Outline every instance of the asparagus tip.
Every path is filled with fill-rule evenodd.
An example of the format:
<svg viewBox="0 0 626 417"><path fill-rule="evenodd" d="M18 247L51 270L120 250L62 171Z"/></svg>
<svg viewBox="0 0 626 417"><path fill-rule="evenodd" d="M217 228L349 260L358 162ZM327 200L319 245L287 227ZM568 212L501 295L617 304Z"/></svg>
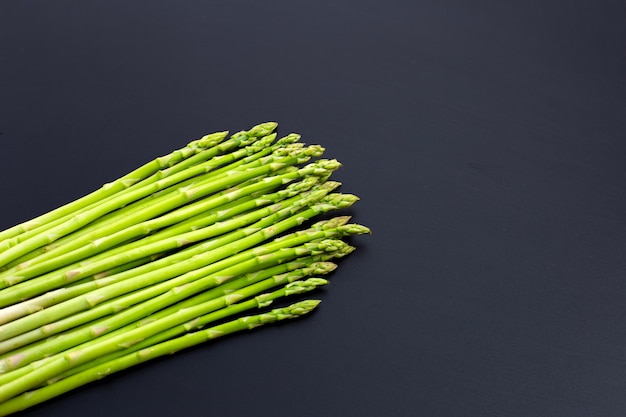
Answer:
<svg viewBox="0 0 626 417"><path fill-rule="evenodd" d="M327 285L328 283L327 279L317 278L310 278L304 281L295 281L286 285L285 288L285 295L289 296L290 295L300 294L316 289L317 287Z"/></svg>
<svg viewBox="0 0 626 417"><path fill-rule="evenodd" d="M331 253L336 257L340 258L345 256L353 252L356 248L339 239L326 239L316 243L315 250L322 252Z"/></svg>
<svg viewBox="0 0 626 417"><path fill-rule="evenodd" d="M199 139L194 141L190 142L188 146L194 146L200 148L208 148L216 145L224 140L227 136L229 132L227 131L222 131L220 132L216 132L205 135Z"/></svg>
<svg viewBox="0 0 626 417"><path fill-rule="evenodd" d="M256 125L248 132L249 135L256 136L260 137L265 136L271 133L277 128L278 124L279 123L273 122L267 122Z"/></svg>
<svg viewBox="0 0 626 417"><path fill-rule="evenodd" d="M301 137L301 135L295 133L291 133L286 136L282 138L279 139L276 143L281 146L291 144L299 141Z"/></svg>
<svg viewBox="0 0 626 417"><path fill-rule="evenodd" d="M319 221L315 223L311 226L311 229L320 230L326 230L342 226L348 223L352 216L338 216L332 218Z"/></svg>
<svg viewBox="0 0 626 417"><path fill-rule="evenodd" d="M287 308L296 316L299 315L303 315L309 313L315 309L321 302L321 300L317 300L311 299L313 300L305 300L294 304Z"/></svg>
<svg viewBox="0 0 626 417"><path fill-rule="evenodd" d="M274 141L276 137L276 133L272 133L270 134L265 136L261 138L257 141L246 147L246 149L250 155L251 154L258 152L263 149L269 146Z"/></svg>
<svg viewBox="0 0 626 417"><path fill-rule="evenodd" d="M371 230L367 227L359 224L348 224L341 227L342 231L347 234L352 235L371 234Z"/></svg>
<svg viewBox="0 0 626 417"><path fill-rule="evenodd" d="M313 274L317 275L318 274L327 274L333 271L338 267L335 263L326 261L322 261L320 262L315 262L310 265L311 270Z"/></svg>

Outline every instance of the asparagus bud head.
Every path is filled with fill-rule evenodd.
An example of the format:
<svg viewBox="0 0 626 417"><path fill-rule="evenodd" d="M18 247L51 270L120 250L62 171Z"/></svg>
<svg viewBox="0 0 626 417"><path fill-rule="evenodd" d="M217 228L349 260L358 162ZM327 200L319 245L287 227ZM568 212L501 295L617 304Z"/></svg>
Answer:
<svg viewBox="0 0 626 417"><path fill-rule="evenodd" d="M276 143L278 145L283 146L288 144L298 142L300 139L302 137L298 134L294 133L290 133L290 134L284 137L279 139Z"/></svg>
<svg viewBox="0 0 626 417"><path fill-rule="evenodd" d="M321 286L327 285L328 281L324 279L320 278L310 278L304 281L295 281L286 285L285 288L285 296L301 294L306 292L311 291Z"/></svg>
<svg viewBox="0 0 626 417"><path fill-rule="evenodd" d="M266 136L273 132L277 127L279 123L273 122L265 122L252 127L248 133L251 135L259 137Z"/></svg>
<svg viewBox="0 0 626 417"><path fill-rule="evenodd" d="M189 147L195 147L204 149L205 148L209 148L217 145L224 140L227 136L229 132L227 130L222 132L217 132L206 135L197 140L193 141L188 144Z"/></svg>

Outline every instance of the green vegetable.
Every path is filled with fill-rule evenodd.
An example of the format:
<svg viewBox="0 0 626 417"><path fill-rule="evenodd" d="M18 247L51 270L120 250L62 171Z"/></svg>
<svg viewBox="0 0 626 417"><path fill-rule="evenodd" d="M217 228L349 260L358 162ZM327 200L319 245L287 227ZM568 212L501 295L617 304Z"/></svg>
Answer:
<svg viewBox="0 0 626 417"><path fill-rule="evenodd" d="M244 317L219 325L163 342L144 349L87 369L81 372L33 391L26 393L0 404L0 415L5 416L40 403L103 377L149 360L174 353L180 350L239 331L253 329L260 326L278 321L295 318L310 312L318 306L319 300L305 300L287 307L256 315Z"/></svg>
<svg viewBox="0 0 626 417"><path fill-rule="evenodd" d="M332 217L309 225L311 219L334 210L348 208L359 199L354 195L333 192L340 184L328 178L342 165L334 159L318 159L325 150L317 145L306 146L295 133L276 140L276 123L268 122L227 137L227 132L215 132L150 162L90 194L0 233L0 415L6 415L39 403L111 373L225 334L304 314L316 307L319 301L306 301L243 318L238 316L251 309L262 310L282 298L311 291L329 282L319 277L333 271L337 265L328 261L350 254L355 248L341 240L346 236L370 233L366 227L350 223L347 216Z"/></svg>

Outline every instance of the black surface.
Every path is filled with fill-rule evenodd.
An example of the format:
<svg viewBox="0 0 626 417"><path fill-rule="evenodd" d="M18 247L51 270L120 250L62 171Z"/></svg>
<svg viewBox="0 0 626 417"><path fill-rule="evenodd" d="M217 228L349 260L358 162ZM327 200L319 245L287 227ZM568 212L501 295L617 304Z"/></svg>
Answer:
<svg viewBox="0 0 626 417"><path fill-rule="evenodd" d="M308 319L226 339L107 379L24 413L29 416L199 416L625 416L626 408L626 4L622 1L567 2L359 1L51 1L3 0L0 4L0 168L1 186L0 229L69 201L153 158L208 132L225 129L236 131L265 120L280 121L280 133L299 131L306 142L322 144L346 166L335 176L363 200L351 211L355 220L371 227L374 235L354 240L360 249L342 262L318 312Z"/></svg>

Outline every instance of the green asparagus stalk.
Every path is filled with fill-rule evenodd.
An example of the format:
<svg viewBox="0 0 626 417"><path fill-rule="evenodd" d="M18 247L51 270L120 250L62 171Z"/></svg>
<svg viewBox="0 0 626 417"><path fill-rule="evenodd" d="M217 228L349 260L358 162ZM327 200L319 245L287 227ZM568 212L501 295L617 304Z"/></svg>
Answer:
<svg viewBox="0 0 626 417"><path fill-rule="evenodd" d="M293 204L282 209L258 222L255 226L258 229L250 228L237 230L199 246L192 247L186 250L161 259L145 266L137 268L125 274L124 279L128 276L134 276L140 273L148 272L158 269L165 270L161 267L167 267L177 263L184 268L186 266L180 262L190 257L214 250L226 244L231 243L254 232L260 228L271 226L273 221L295 213L314 198L321 197L326 192L330 190L328 183L324 183L316 192L307 194L308 199L294 200ZM57 274L49 274L0 291L0 304L9 305L35 296L62 286L85 275L80 268ZM311 214L316 211L320 213L330 209L334 203L337 207L348 206L355 201L355 197L347 195L340 197L335 197L330 206L320 205L307 213ZM330 169L337 165L328 164L324 161L318 161L311 168L310 173L318 172L320 165L326 165ZM226 253L223 248L220 253Z"/></svg>
<svg viewBox="0 0 626 417"><path fill-rule="evenodd" d="M42 225L75 212L83 208L98 202L122 190L127 188L162 169L169 167L196 153L207 146L214 146L227 137L227 132L217 132L206 136L199 140L191 142L183 148L174 151L167 155L159 157L112 182L105 184L99 189L85 196L40 216L0 232L0 242L19 235L27 231L32 230ZM267 129L271 126L267 124Z"/></svg>
<svg viewBox="0 0 626 417"><path fill-rule="evenodd" d="M356 199L353 195L331 194L305 211L297 212L296 204L276 212L257 223L272 225L259 230L254 226L237 230L212 241L215 249L194 256L185 261L181 262L137 276L94 291L0 326L0 340L5 340L59 319L86 309L134 290L152 285L152 291L156 287L153 283L166 281L179 274L187 274L191 276L204 272L205 268L214 268L222 264L217 261L235 261L241 258L246 259L256 256L263 247L254 248L254 246L284 231L297 226L305 220L323 212L351 205ZM318 231L318 235L312 232L302 234L303 242L309 241L312 237L319 238L332 236L329 231ZM355 233L355 226L347 227L331 229L333 233ZM282 241L273 247L280 248L290 243L290 239ZM281 217L291 214L294 209L297 213L282 221L278 221ZM232 255L251 247L255 249L236 256ZM230 243L222 244L225 239L229 239ZM364 233L359 228L356 233Z"/></svg>
<svg viewBox="0 0 626 417"><path fill-rule="evenodd" d="M86 240L97 239L103 232L105 236L126 228L145 218L155 217L165 212L182 205L187 202L201 197L219 189L227 188L228 182L240 182L234 178L245 176L252 179L260 169L267 173L280 167L281 163L275 163L249 170L243 173L227 176L221 181L217 181L196 188L181 190L173 197L158 204L154 204L144 211L139 212L132 216L128 216L116 223L115 227L102 231L100 235L91 236ZM306 175L315 175L318 171L325 175L330 170L336 169L339 165L335 162L322 160L285 175L285 177L274 178L274 184L290 181ZM273 180L259 181L258 187L249 186L243 191L229 193L210 201L206 206L213 206L228 202L240 196L267 186ZM282 163L293 162L293 158L305 158L309 156L318 154L319 150L315 147L310 147L291 156L283 158ZM0 281L0 285L11 286L24 280L20 275L12 275ZM91 247L92 251L98 248L101 242L97 241ZM1 254L0 258L15 249L20 247L16 246ZM40 237L45 240L50 238L45 236ZM138 232L133 228L132 232Z"/></svg>
<svg viewBox="0 0 626 417"><path fill-rule="evenodd" d="M272 121L255 126L250 131L241 131L234 134L226 141L219 143L213 143L207 144L200 141L202 152L197 152L193 155L175 164L171 164L163 168L157 172L155 178L150 179L155 180L169 176L182 171L194 165L202 163L220 155L229 153L235 149L249 145L260 138L271 136L278 125ZM190 146L198 146L195 142L191 142Z"/></svg>
<svg viewBox="0 0 626 417"><path fill-rule="evenodd" d="M269 304L274 298L295 294L299 294L328 283L325 279L317 278L289 283L288 279L291 275L284 274L269 278L242 288L237 291L220 297L174 309L167 314L158 315L142 322L142 326L130 326L111 333L103 337L99 337L65 351L63 356L75 350L89 349L95 346L109 346L116 345L127 349L140 342L150 341L146 346L178 336L183 333L203 327L215 320L224 318L231 314L239 313L257 307L260 299ZM35 368L41 367L55 360L58 356L52 356L53 352L47 352L49 356L35 365L22 368L15 373L24 376L31 372ZM243 301L235 308L221 311L238 302L257 295L286 283L287 285L280 290L267 294L262 298ZM17 379L10 373L1 376L10 377L3 384ZM117 348L109 353L115 357ZM220 314L208 315L219 310ZM96 328L100 325L96 324L91 327Z"/></svg>
<svg viewBox="0 0 626 417"><path fill-rule="evenodd" d="M200 231L192 229L206 227L233 218L235 215L248 212L248 219L261 218L285 205L289 205L291 201L287 200L279 204L283 198L290 197L295 200L299 194L306 191L318 182L318 177L310 176L303 180L275 193L261 196L227 208L220 206L220 210L211 214L194 219L193 226L182 225L183 227L173 228L163 233L110 250L99 255L90 257L88 263L84 265L80 263L70 265L61 271L55 271L55 274L62 274L68 271L84 267L79 275L88 277L93 275L97 278L103 278L111 275L112 268L125 265L140 266L152 259L152 255L185 245L199 239ZM87 292L96 288L114 283L117 277L111 279L102 279L95 282L87 281L71 287L65 287L45 293L40 296L8 306L0 310L0 325L60 302ZM221 224L219 228L214 226L213 231L205 230L201 232L207 237L221 233L227 229L225 224ZM329 180L318 187L330 191L340 184ZM262 210L251 212L253 208L260 207L274 201L274 205ZM28 278L27 271L22 271L21 276ZM237 227L237 223L231 221L231 227ZM241 217L236 221L240 223L246 217ZM171 233L181 229L181 233ZM77 254L74 259L82 259ZM103 275L99 271L109 271ZM43 272L37 269L36 273Z"/></svg>
<svg viewBox="0 0 626 417"><path fill-rule="evenodd" d="M29 392L27 390L49 379L48 374L61 372L79 364L82 356L78 354L61 358L46 369L41 368L37 370L37 374L29 374L29 378L24 378L1 387L0 400L6 401L0 405L0 415L7 415L34 405L62 394L90 382L100 379L104 376L130 367L161 356L168 355L213 339L239 331L252 329L262 325L293 318L309 313L319 304L319 300L306 300L294 304L286 308L277 309L257 315L244 317L200 331L187 334L178 338L167 341L89 369L37 390Z"/></svg>
<svg viewBox="0 0 626 417"><path fill-rule="evenodd" d="M123 347L179 324L186 322L220 307L223 303L219 298L196 306L183 309L130 331L110 337L105 337L99 343L82 346L80 350L84 351L97 345L104 346L103 350L99 350L99 354L89 360L94 359L98 356L108 353L111 347ZM112 327L121 327L115 325L122 317L131 313L136 315L138 313L144 315L158 309L158 306L169 305L172 301L176 302L186 298L207 287L208 283L225 279L224 276L213 275L184 286L176 287L164 294L152 299L147 303L117 314L105 320L106 324L101 322L82 330L90 330L90 340L107 332ZM317 250L333 250L338 246L346 244L340 240L336 241L320 242L315 245L310 244L304 246L315 246ZM24 365L25 353L19 353L7 358L4 364L15 367ZM20 380L26 379L33 374L34 368L40 369L55 361L49 358L44 364L27 365L31 370L18 379ZM12 380L0 387L0 399L3 394L3 388L12 385L16 380ZM50 344L59 339L55 339L46 345L45 353L49 355L55 353L49 350ZM252 291L253 287L262 285L258 283L250 286L248 291ZM275 285L275 280L270 278L271 285ZM300 251L309 249L300 247ZM78 344L73 343L68 349ZM48 379L55 375L48 375ZM265 262L264 258L258 261ZM286 249L283 253L290 252ZM276 257L273 253L270 257ZM226 299L230 298L227 294Z"/></svg>
<svg viewBox="0 0 626 417"><path fill-rule="evenodd" d="M294 248L285 248L263 256L257 256L246 261L219 269L224 263L217 267L218 271L208 274L194 282L189 283L189 276L174 280L173 284L180 284L153 291L146 289L118 300L111 301L87 311L40 328L32 333L40 339L84 323L93 323L87 326L46 341L44 350L38 345L33 345L17 351L13 350L0 360L0 373L8 372L50 354L60 352L131 323L135 322L185 298L218 286L243 272L259 270L309 254L331 253L335 256L343 256L352 251L352 247L339 240L326 240L319 242L310 242ZM107 316L109 317L94 324L96 319Z"/></svg>
<svg viewBox="0 0 626 417"><path fill-rule="evenodd" d="M180 222L171 227L167 227L149 236L105 251L99 254L95 250L93 254L83 255L79 254L91 246L95 246L96 241L80 249L72 258L70 254L59 260L54 259L31 268L27 266L25 270L15 269L8 273L14 276L18 274L20 282L51 269L57 274L82 267L82 262L64 266L63 269L53 269L66 263L64 260L75 261L88 258L90 264L98 263L122 255L115 263L122 263L131 258L132 252L140 249L189 232L221 222L252 211L265 205L278 203L289 204L282 200L305 192L322 181L321 177L315 176L305 176L301 181L288 185L285 189L269 194L256 192L219 206L214 210L209 210L193 215L197 210L185 210L185 213L169 213L165 217L172 215L188 216L186 220ZM26 309L39 308L44 308L51 304L41 301L46 298L46 294L10 306L0 310L0 324L18 317L7 312L11 310L16 312L22 309L21 305L31 305ZM158 258L150 255L139 262L132 261L133 267L142 265ZM94 273L94 279L112 275L113 267L107 271ZM332 181L327 181L323 186L331 190L340 184ZM41 280L45 280L51 273L37 277ZM106 240L116 240L116 234L112 234ZM150 221L143 227L151 229ZM112 245L104 243L96 247ZM180 243L185 243L183 238ZM93 270L95 265L90 265Z"/></svg>
<svg viewBox="0 0 626 417"><path fill-rule="evenodd" d="M150 184L137 188L80 213L74 216L71 220L36 235L0 253L0 266L3 266L29 252L52 242L90 223L104 215L158 191L174 185L185 179L204 173L206 168L200 164ZM287 156L270 163L248 170L239 171L231 175L225 175L203 186L193 187L189 189L181 189L175 204L180 205L196 199L219 191L249 179L275 171L285 166L292 165L319 152L320 147L310 147L308 148L295 150ZM158 208L153 204L150 212L154 213L164 209L171 209L172 200L167 206ZM140 213L133 213L132 220L136 222L136 218L146 214L144 210ZM125 226L131 223L131 218L126 218Z"/></svg>
<svg viewBox="0 0 626 417"><path fill-rule="evenodd" d="M140 319L158 310L201 292L219 285L241 272L264 268L307 254L323 251L347 254L354 249L339 240L312 242L297 247L278 250L265 256L256 256L244 262L236 262L241 256L216 263L212 270L208 267L184 275L177 278L103 304L53 323L46 319L50 324L44 325L35 330L21 334L2 343L3 349L10 352L9 356L3 358L2 371L8 371L13 368L39 358L42 353L49 353L63 350L120 327ZM82 329L74 334L59 337L47 342L45 352L38 348L34 350L17 352L12 350L29 342L33 342L108 315L111 316L98 326ZM338 232L333 230L317 233L328 235ZM51 315L42 310L41 314ZM300 236L298 240L302 241L304 236Z"/></svg>
<svg viewBox="0 0 626 417"><path fill-rule="evenodd" d="M123 177L111 183L106 184L100 189L95 192L26 223L26 228L20 225L1 233L7 234L0 241L0 253L16 243L6 239L23 233L28 237L32 236L31 231L36 228L43 230L59 224L58 220L63 219L67 220L77 213L84 209L104 202L138 184L144 185L155 182L163 177L180 172L189 167L200 162L205 161L239 146L246 146L259 138L271 134L278 124L269 122L254 126L250 131L237 133L224 143L220 143L225 139L227 132L218 132L189 143L186 147L151 162ZM22 241L21 236L16 242Z"/></svg>
<svg viewBox="0 0 626 417"><path fill-rule="evenodd" d="M351 206L358 199L352 195L330 193L340 184L326 180L341 165L333 160L323 160L301 167L308 159L322 155L323 148L299 143L299 135L292 134L275 141L273 122L227 137L224 132L192 142L158 167L154 165L143 176L98 197L85 197L82 204L71 203L41 223L35 219L0 233L0 415L6 415L61 394L104 375L221 335L222 327L236 331L293 316L282 313L251 316L215 326L216 321L224 322L251 309L266 307L279 298L307 291L328 282L320 278L305 278L329 272L337 266L327 261L355 250L342 239L346 236L370 232L366 227L350 223L347 215L320 221L302 230L300 226L322 213ZM313 301L301 311L313 309L320 301Z"/></svg>
<svg viewBox="0 0 626 417"><path fill-rule="evenodd" d="M57 289L45 293L40 296L4 308L0 310L0 315L2 318L0 325L10 321L41 310L47 307L75 297L89 291L85 287L90 284L92 280L104 279L108 276L118 274L129 270L139 266L144 265L152 260L156 259L156 256L149 256L111 268L107 270Z"/></svg>
<svg viewBox="0 0 626 417"><path fill-rule="evenodd" d="M244 287L273 277L278 282L291 282L313 275L325 274L332 271L335 265L325 261L337 257L342 257L349 253L353 248L346 245L338 250L307 257L243 275L238 278L180 302L142 318L133 313L125 312L128 324L123 325L120 317L94 321L83 327L62 335L51 341L42 341L19 351L14 351L8 356L4 356L0 365L0 369L7 371L0 375L0 385L22 376L29 372L28 364L71 348L80 344L84 344L112 336L167 316L172 314L181 309L191 307L217 298L226 296ZM94 339L93 328L111 330L107 335L99 335ZM221 273L232 273L239 269L245 269L247 266L232 268Z"/></svg>
<svg viewBox="0 0 626 417"><path fill-rule="evenodd" d="M150 206L154 198L162 197L166 193L173 195L176 191L170 188L152 195L142 200L138 201L106 215L68 236L62 237L52 243L38 249L34 250L7 264L4 268L0 268L0 271L16 266L21 269L46 258L41 256L55 249L53 256L58 256L57 247L69 244L71 248L65 247L65 252L77 247L81 236L92 234L94 230L99 228L102 230L110 224L136 210L140 210ZM272 153L281 147L285 147L299 140L300 136L295 134L290 134L280 139L274 144L269 146L273 139L272 135L262 138L246 148L253 154L226 167L221 168L202 176L204 183L209 179L233 170L248 168L270 162L266 157L259 164L257 160ZM260 182L258 177L243 182L232 189L240 188ZM197 184L197 178L192 179L179 183L177 187L189 187ZM276 171L273 175L279 175L297 169L293 167L287 167ZM232 190L227 190L215 195L225 194ZM268 192L273 187L267 187ZM152 229L145 232L151 233ZM255 160L257 164L251 164ZM245 165L243 168L238 165ZM188 221L194 220L190 218Z"/></svg>
<svg viewBox="0 0 626 417"><path fill-rule="evenodd" d="M237 153L253 154L222 168L214 170L201 176L206 180L221 175L230 170L241 169L241 165L248 163L268 154L281 147L290 144L299 139L298 135L289 135L278 140L274 145L269 146L276 136L272 134L261 138ZM144 208L156 198L175 191L169 188L123 207L105 215L80 229L79 234L84 235L91 233L95 229L104 227L117 219L122 218L136 210ZM6 264L2 269L8 269L17 265L31 263L32 259L59 247L69 242L74 243L77 234L73 233L68 236L62 237L47 245L29 252ZM142 186L179 171L180 164L159 172L148 179L141 182ZM38 229L20 235L11 246L33 236L43 229ZM177 184L177 188L192 186L198 182L198 178L194 177ZM45 225L45 230L59 225L70 219L71 215ZM219 147L211 148L214 152L203 151L199 156L207 154L214 155L223 149L221 143ZM256 138L252 138L246 142L240 138L236 141L232 140L226 141L239 145L246 144ZM100 203L107 202L107 198ZM11 242L5 242L6 246ZM170 171L176 169L178 171Z"/></svg>
<svg viewBox="0 0 626 417"><path fill-rule="evenodd" d="M163 197L165 193L171 195L179 188L196 186L200 181L206 182L233 171L260 166L257 160L264 156L267 156L278 149L293 143L300 138L296 135L289 135L278 140L274 145L270 145L276 136L272 134L261 138L244 149L227 156L231 158L236 154L238 158L244 155L250 155L217 169L217 167L224 162L222 158L217 165L210 161L202 165L200 172L205 171L206 173L199 176L192 176L187 180L181 181L174 187L166 188L147 197L134 202L103 216L80 230L81 236L90 233L95 229L104 227L136 211L150 207L156 198ZM41 248L31 251L35 256L53 250L66 243L74 241L74 233L70 236L62 237ZM157 173L150 183L173 174L171 170L179 167L175 166ZM242 140L235 142L239 145L250 143ZM34 258L28 254L20 257L26 259ZM21 263L17 259L7 265ZM32 237L26 232L25 237ZM62 222L54 223L54 227ZM262 162L268 162L267 158ZM195 172L199 172L197 166Z"/></svg>
<svg viewBox="0 0 626 417"><path fill-rule="evenodd" d="M169 175L180 172L193 165L210 159L239 146L249 145L260 137L270 134L275 127L276 123L266 123L253 127L249 132L240 132L232 136L227 142L220 143L226 136L226 132L220 132L189 143L182 153L185 158L181 159L165 157L152 162L160 162L163 169L157 170L151 175L145 178L134 178L130 179L125 177L110 184L106 184L99 190L86 197L92 197L71 203L51 213L58 213L57 217L47 213L45 221L36 222L37 227L32 227L11 239L6 239L0 242L0 253L5 250L37 234L59 225L69 220L80 211L102 204L123 193L129 188L139 183L143 186L157 181Z"/></svg>
<svg viewBox="0 0 626 417"><path fill-rule="evenodd" d="M143 239L119 246L137 235L145 235L156 229L161 229L169 224L173 224L194 217L194 229L201 229L231 219L236 215L243 215L248 211L247 218L253 218L251 214L253 209L271 204L264 212L256 211L256 217L268 215L268 211L275 210L281 206L275 206L284 199L305 191L319 182L319 177L306 174L307 170L303 168L297 172L274 177L264 182L274 188L280 186L286 181L300 177L305 179L279 191L261 196L230 208L223 206L244 196L251 195L258 189L262 189L262 184L254 184L242 189L235 189L225 194L205 199L181 208L157 218L143 222L120 231L111 233L95 240L88 238L76 238L74 245L78 249L53 257L44 255L39 257L44 259L27 266L22 269L15 268L0 274L0 278L13 285L52 271L58 273L78 268L80 260L89 259L90 270L82 273L88 275L97 273L122 262L128 262L141 257L168 250L222 233L229 230L225 227L231 224L221 224L221 228L214 228L208 231L187 230L177 234L168 233L156 235L149 239ZM326 182L324 188L339 184L332 182ZM0 309L0 323L4 322Z"/></svg>
<svg viewBox="0 0 626 417"><path fill-rule="evenodd" d="M244 292L232 293L228 300L224 300L225 306L190 321L161 332L136 343L122 350L105 355L79 366L60 376L59 379L72 375L136 351L148 348L159 343L175 338L187 333L201 329L211 324L255 308L264 308L270 305L277 299L305 293L328 284L327 280L316 277L307 279L303 281L294 280L295 275L290 274L281 279L288 280L288 284L270 293L263 293L245 301L233 303L234 300L245 298ZM0 375L0 379L4 376L10 376L11 374ZM147 322L155 321L153 319Z"/></svg>
<svg viewBox="0 0 626 417"><path fill-rule="evenodd" d="M206 182L225 174L231 173L233 171L240 171L252 168L258 167L273 160L273 154L278 155L285 156L284 153L276 152L282 148L289 148L291 151L305 147L304 143L296 143L301 136L292 134L281 138L272 144L277 135L273 134L262 138L256 142L239 151L242 157L235 160L230 164L220 167L215 167L204 175L197 177L193 177L178 184L179 187L189 187L197 185L202 182ZM169 188L153 194L155 198L170 191Z"/></svg>

